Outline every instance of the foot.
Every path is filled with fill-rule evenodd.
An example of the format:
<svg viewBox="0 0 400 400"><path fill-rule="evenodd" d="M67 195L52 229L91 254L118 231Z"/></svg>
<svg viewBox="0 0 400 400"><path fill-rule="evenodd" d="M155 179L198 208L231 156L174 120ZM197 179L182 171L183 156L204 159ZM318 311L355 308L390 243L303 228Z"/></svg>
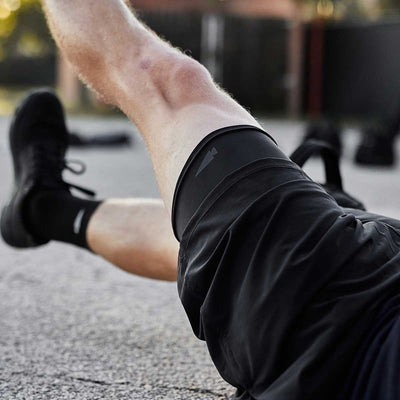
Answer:
<svg viewBox="0 0 400 400"><path fill-rule="evenodd" d="M355 155L355 162L360 165L381 166L391 166L395 164L394 142L397 131L390 124L383 122L379 122L370 126L364 131L364 135Z"/></svg>
<svg viewBox="0 0 400 400"><path fill-rule="evenodd" d="M25 214L30 197L38 191L52 189L68 191L73 185L66 183L62 177L63 170L67 167L65 161L65 155L68 144L68 134L65 122L63 107L55 94L47 90L40 90L29 93L16 110L10 130L9 138L14 170L14 189L7 205L3 208L1 216L1 234L6 243L14 247L21 248L41 246L49 241L32 234L29 228L29 224L26 220Z"/></svg>

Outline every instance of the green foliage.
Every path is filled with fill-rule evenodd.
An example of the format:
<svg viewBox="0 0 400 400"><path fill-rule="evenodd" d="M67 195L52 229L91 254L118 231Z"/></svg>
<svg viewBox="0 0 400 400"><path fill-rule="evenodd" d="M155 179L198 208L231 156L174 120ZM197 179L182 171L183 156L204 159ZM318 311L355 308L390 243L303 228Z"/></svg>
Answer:
<svg viewBox="0 0 400 400"><path fill-rule="evenodd" d="M40 57L54 51L54 45L50 35L43 15L41 11L39 0L0 0L0 61L10 57Z"/></svg>

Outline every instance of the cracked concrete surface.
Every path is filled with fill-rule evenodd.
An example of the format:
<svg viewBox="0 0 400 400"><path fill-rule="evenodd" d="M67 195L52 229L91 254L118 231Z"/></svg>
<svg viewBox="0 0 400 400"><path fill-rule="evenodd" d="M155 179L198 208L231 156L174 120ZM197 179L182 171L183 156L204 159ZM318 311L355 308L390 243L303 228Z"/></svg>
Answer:
<svg viewBox="0 0 400 400"><path fill-rule="evenodd" d="M235 391L219 377L209 358L205 345L194 337L178 298L175 284L156 282L128 275L88 252L66 245L55 243L30 251L15 251L0 243L0 400L133 399L199 399L204 400L229 399ZM159 196L149 159L143 144L129 122L123 119L84 119L73 119L71 127L90 133L124 128L131 129L135 142L133 149L87 150L73 150L69 156L86 161L88 172L82 177L66 176L70 181L96 189L99 197ZM400 170L373 170L355 168L349 159L357 141L357 133L349 131L346 137L347 148L344 163L346 189L351 193L360 196L372 210L400 217L398 204ZM265 126L286 151L293 150L300 138L302 128L301 124L265 121ZM11 170L6 138L8 119L4 118L0 120L0 174L1 182L0 201L4 201L8 195L11 182ZM307 168L313 177L320 178L321 170L318 161L313 160Z"/></svg>

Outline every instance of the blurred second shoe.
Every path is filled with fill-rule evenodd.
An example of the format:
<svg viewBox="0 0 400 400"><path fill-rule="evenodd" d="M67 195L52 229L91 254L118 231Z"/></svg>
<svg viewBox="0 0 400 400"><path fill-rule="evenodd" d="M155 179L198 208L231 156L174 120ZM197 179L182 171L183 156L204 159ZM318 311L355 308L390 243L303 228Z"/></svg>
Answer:
<svg viewBox="0 0 400 400"><path fill-rule="evenodd" d="M380 121L367 126L363 133L363 136L360 144L356 152L355 158L355 162L361 165L384 166L391 166L395 164L395 158L394 143L397 131L391 123Z"/></svg>

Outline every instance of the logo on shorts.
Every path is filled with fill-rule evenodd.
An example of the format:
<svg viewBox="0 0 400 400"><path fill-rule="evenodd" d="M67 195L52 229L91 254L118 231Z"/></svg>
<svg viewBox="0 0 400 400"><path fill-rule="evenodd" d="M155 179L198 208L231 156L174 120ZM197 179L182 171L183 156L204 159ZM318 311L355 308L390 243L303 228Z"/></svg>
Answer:
<svg viewBox="0 0 400 400"><path fill-rule="evenodd" d="M73 229L75 234L78 235L80 232L81 227L84 214L85 214L85 209L81 209L77 215L74 222Z"/></svg>
<svg viewBox="0 0 400 400"><path fill-rule="evenodd" d="M218 152L214 146L206 155L196 175L196 177L213 161Z"/></svg>

